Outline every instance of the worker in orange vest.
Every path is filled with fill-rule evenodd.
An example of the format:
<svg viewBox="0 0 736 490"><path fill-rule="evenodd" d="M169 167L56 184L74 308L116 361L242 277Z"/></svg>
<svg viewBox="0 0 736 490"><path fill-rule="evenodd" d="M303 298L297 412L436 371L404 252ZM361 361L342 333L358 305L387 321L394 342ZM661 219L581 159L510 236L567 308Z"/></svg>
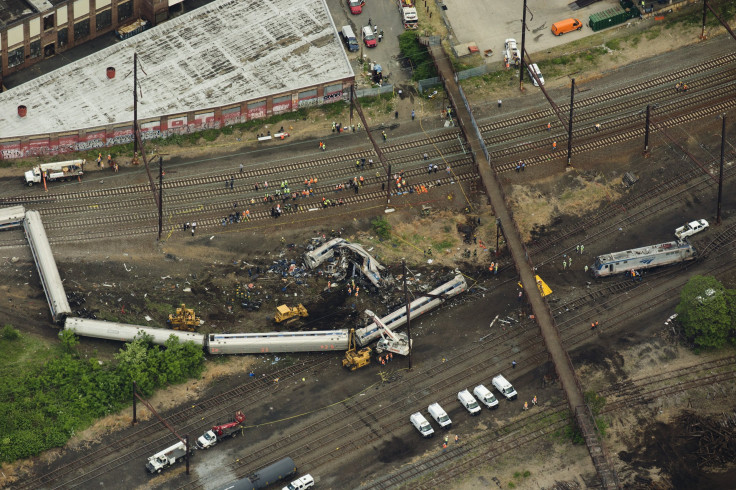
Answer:
<svg viewBox="0 0 736 490"><path fill-rule="evenodd" d="M556 141L553 141L553 150L556 150L557 146L557 145Z"/></svg>

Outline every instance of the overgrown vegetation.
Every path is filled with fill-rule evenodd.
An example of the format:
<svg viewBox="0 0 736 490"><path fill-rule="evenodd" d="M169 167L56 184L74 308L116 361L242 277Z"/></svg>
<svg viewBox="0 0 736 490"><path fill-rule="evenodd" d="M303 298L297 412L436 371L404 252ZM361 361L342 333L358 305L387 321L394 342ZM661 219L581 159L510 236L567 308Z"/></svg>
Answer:
<svg viewBox="0 0 736 490"><path fill-rule="evenodd" d="M380 239L385 240L389 240L391 237L391 226L389 222L384 218L376 218L371 221L372 230L377 234Z"/></svg>
<svg viewBox="0 0 736 490"><path fill-rule="evenodd" d="M98 418L121 409L130 402L132 380L136 381L140 392L145 396L150 396L156 388L179 382L200 374L203 368L204 355L201 347L191 342L180 343L176 337L171 337L164 348L150 343L150 338L140 337L120 350L112 364L106 365L93 358L82 358L77 351L77 338L69 331L62 331L60 345L50 348L30 336L18 334L12 326L5 325L0 344L0 461L8 462L38 454L47 449L62 446L78 431L87 427Z"/></svg>
<svg viewBox="0 0 736 490"><path fill-rule="evenodd" d="M736 290L725 288L714 276L693 276L683 288L681 292L680 302L675 310L682 325L686 336L699 348L721 348L728 342L736 345L736 325L733 319L736 318Z"/></svg>
<svg viewBox="0 0 736 490"><path fill-rule="evenodd" d="M399 35L399 45L400 51L411 63L413 71L412 79L416 81L438 76L432 59L426 47L420 44L418 40L418 35L417 31L407 30Z"/></svg>

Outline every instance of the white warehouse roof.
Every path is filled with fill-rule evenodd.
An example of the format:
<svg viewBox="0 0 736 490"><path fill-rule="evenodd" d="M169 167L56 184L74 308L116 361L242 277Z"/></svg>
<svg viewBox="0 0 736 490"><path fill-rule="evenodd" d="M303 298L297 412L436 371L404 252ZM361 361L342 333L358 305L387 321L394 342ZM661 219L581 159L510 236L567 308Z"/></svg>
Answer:
<svg viewBox="0 0 736 490"><path fill-rule="evenodd" d="M227 105L355 76L324 0L217 0L212 3L176 18L78 61L0 94L0 137L25 136L125 123L133 120L133 53L137 51L139 62L138 120ZM21 104L27 106L27 116L20 119L16 108ZM116 67L116 78L107 79L106 67Z"/></svg>

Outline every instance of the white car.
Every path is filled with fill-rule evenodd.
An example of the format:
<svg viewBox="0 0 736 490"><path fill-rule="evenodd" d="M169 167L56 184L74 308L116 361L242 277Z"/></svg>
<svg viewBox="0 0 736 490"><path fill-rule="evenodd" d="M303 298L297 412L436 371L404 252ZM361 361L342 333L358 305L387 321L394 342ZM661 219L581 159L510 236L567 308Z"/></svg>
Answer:
<svg viewBox="0 0 736 490"><path fill-rule="evenodd" d="M534 86L544 85L544 79L541 72L538 67L537 63L534 63L527 66L529 76L533 82ZM539 81L539 82L535 79L533 73L535 73Z"/></svg>
<svg viewBox="0 0 736 490"><path fill-rule="evenodd" d="M309 474L306 475L296 480L292 481L289 485L285 486L282 490L304 490L308 488L314 487L315 483L313 477Z"/></svg>
<svg viewBox="0 0 736 490"><path fill-rule="evenodd" d="M704 219L693 221L676 229L675 234L678 239L682 239L688 237L704 230L709 227L709 223Z"/></svg>

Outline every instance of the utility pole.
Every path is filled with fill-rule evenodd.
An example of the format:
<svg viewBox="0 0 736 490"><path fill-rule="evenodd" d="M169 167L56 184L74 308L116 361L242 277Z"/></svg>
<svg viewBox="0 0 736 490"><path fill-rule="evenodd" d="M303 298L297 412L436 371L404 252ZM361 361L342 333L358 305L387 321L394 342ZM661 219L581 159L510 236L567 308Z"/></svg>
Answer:
<svg viewBox="0 0 736 490"><path fill-rule="evenodd" d="M135 381L134 380L132 384L133 404L133 415L132 424L130 425L134 425L137 423L136 398L136 390L137 386Z"/></svg>
<svg viewBox="0 0 736 490"><path fill-rule="evenodd" d="M651 106L647 104L646 113L645 134L644 151L643 153L644 157L649 157L649 145L650 123L650 116Z"/></svg>
<svg viewBox="0 0 736 490"><path fill-rule="evenodd" d="M707 17L707 11L708 7L707 4L707 0L703 0L703 11L702 24L702 28L700 37L701 41L706 39L705 33L705 29Z"/></svg>
<svg viewBox="0 0 736 490"><path fill-rule="evenodd" d="M569 119L568 132L567 166L573 165L571 163L572 143L573 121L573 109L575 85L575 80L573 77L571 85L570 110Z"/></svg>
<svg viewBox="0 0 736 490"><path fill-rule="evenodd" d="M138 152L138 141L137 136L138 132L137 111L137 66L138 66L137 59L137 54L138 53L134 52L134 70L133 72L134 76L133 80L134 100L133 112L134 110L133 121L134 157L134 164L137 164Z"/></svg>
<svg viewBox="0 0 736 490"><path fill-rule="evenodd" d="M159 156L159 188L158 211L158 240L160 241L162 233L162 212L163 190L163 171L162 158L163 157Z"/></svg>
<svg viewBox="0 0 736 490"><path fill-rule="evenodd" d="M501 227L501 223L500 218L497 218L496 221L497 228L496 229L497 240L496 241L496 257L500 256L499 243L501 232L502 234Z"/></svg>
<svg viewBox="0 0 736 490"><path fill-rule="evenodd" d="M388 164L380 148L373 137L369 128L360 104L354 94L354 86L351 86L352 102L354 105L363 124L365 130L376 154L383 168L387 173L388 180L387 191L387 204L390 204L391 180L390 164Z"/></svg>
<svg viewBox="0 0 736 490"><path fill-rule="evenodd" d="M725 112L722 116L722 137L721 142L720 165L719 183L718 190L717 213L716 224L719 225L721 224L721 212L722 196L723 174L724 167L725 145L726 123L726 116Z"/></svg>
<svg viewBox="0 0 736 490"><path fill-rule="evenodd" d="M525 56L525 44L526 22L527 0L524 0L523 7L522 29L521 48L521 55L520 74L519 78L520 86L520 90L523 91L524 70L525 64L524 60Z"/></svg>
<svg viewBox="0 0 736 490"><path fill-rule="evenodd" d="M409 365L409 370L413 369L412 368L412 344L410 324L410 303L407 292L406 271L406 260L402 259L403 290L406 306L407 328L407 334L409 346L409 353L408 357Z"/></svg>
<svg viewBox="0 0 736 490"><path fill-rule="evenodd" d="M185 444L186 456L185 454L186 462L186 475L190 475L190 451L189 438L189 434L185 435Z"/></svg>

